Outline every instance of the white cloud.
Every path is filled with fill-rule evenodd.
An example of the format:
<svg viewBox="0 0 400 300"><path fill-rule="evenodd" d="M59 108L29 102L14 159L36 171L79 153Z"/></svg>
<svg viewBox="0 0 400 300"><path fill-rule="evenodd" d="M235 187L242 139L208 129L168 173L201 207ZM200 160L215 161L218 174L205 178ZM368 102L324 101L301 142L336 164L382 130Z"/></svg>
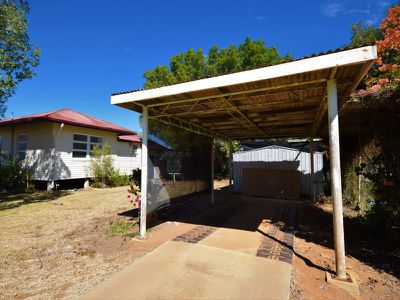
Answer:
<svg viewBox="0 0 400 300"><path fill-rule="evenodd" d="M322 8L322 13L327 17L336 17L339 13L343 11L343 7L342 4L338 3L330 3L328 4Z"/></svg>
<svg viewBox="0 0 400 300"><path fill-rule="evenodd" d="M343 13L346 14L369 14L370 12L370 10L368 9L351 9L347 10L344 10Z"/></svg>
<svg viewBox="0 0 400 300"><path fill-rule="evenodd" d="M385 10L391 6L392 2L388 1L377 1L377 3L378 7L382 10Z"/></svg>

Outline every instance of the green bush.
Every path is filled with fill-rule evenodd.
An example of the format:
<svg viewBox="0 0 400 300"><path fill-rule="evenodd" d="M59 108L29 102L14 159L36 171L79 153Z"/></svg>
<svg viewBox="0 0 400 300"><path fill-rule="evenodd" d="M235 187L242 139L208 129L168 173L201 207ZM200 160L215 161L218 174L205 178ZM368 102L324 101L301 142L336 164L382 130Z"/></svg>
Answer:
<svg viewBox="0 0 400 300"><path fill-rule="evenodd" d="M120 174L119 170L114 168L114 161L112 157L112 151L111 147L107 143L102 147L95 145L91 154L92 158L90 163L89 170L93 179L95 187L114 187L128 185L130 184L130 176Z"/></svg>
<svg viewBox="0 0 400 300"><path fill-rule="evenodd" d="M119 171L118 170L114 170L111 174L109 178L106 179L106 184L111 187L113 187L129 185L131 180L130 181L130 176L125 175L121 175Z"/></svg>
<svg viewBox="0 0 400 300"><path fill-rule="evenodd" d="M380 152L372 156L366 163L362 163L357 170L358 174L362 175L373 183L373 189L374 199L369 202L370 208L365 217L365 220L370 227L378 231L384 230L394 242L400 245L400 167L400 161L399 157L400 149L400 137L395 134L391 133L386 135L382 134L379 140L379 144Z"/></svg>
<svg viewBox="0 0 400 300"><path fill-rule="evenodd" d="M20 160L14 160L11 156L7 155L0 154L0 189L8 191L19 191L26 190L30 188L31 174L29 171L29 169L23 166Z"/></svg>

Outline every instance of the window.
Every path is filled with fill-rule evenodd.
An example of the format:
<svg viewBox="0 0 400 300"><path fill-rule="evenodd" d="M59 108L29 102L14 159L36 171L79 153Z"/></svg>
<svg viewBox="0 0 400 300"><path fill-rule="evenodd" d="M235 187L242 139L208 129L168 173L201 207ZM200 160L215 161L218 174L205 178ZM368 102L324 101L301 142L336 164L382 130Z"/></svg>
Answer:
<svg viewBox="0 0 400 300"><path fill-rule="evenodd" d="M80 134L74 134L73 137L73 148L72 157L77 158L85 158L90 154L93 149L94 145L99 145L101 148L102 144L102 137L84 135Z"/></svg>
<svg viewBox="0 0 400 300"><path fill-rule="evenodd" d="M27 147L27 134L19 134L17 137L17 159L21 160L25 159Z"/></svg>

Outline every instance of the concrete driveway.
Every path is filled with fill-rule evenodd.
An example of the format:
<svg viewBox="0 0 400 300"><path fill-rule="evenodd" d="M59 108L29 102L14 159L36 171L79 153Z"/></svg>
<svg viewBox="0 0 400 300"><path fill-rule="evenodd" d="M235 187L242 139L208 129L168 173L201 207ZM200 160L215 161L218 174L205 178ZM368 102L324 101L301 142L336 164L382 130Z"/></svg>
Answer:
<svg viewBox="0 0 400 300"><path fill-rule="evenodd" d="M253 219L260 214L260 207L254 206L248 206L237 215L230 219L223 228L219 227L202 225L197 226L188 232L167 242L118 273L83 298L86 299L289 299L293 237L288 233L287 226L279 227L274 223L287 223L294 216L290 208L275 206L275 212L264 219L257 218L258 228L243 230L241 224Z"/></svg>

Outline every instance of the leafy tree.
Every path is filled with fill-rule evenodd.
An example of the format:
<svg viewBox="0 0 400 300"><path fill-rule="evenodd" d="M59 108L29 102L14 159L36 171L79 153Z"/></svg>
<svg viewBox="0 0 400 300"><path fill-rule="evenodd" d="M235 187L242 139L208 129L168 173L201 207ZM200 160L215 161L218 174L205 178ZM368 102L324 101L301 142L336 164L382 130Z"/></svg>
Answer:
<svg viewBox="0 0 400 300"><path fill-rule="evenodd" d="M355 47L359 47L370 44L373 44L382 37L382 31L377 27L373 25L366 25L361 22L360 22L353 24L351 28L352 33L351 36L351 41L349 45L350 46Z"/></svg>
<svg viewBox="0 0 400 300"><path fill-rule="evenodd" d="M195 50L190 48L187 52L174 55L170 60L169 66L166 65L158 66L152 70L146 71L144 75L146 81L144 85L145 88L152 88L189 81L222 74L229 72L234 72L281 62L293 58L289 53L283 56L279 53L276 47L267 47L262 39L254 40L246 38L244 42L238 46L232 45L227 48L221 48L214 46L210 49L206 57L202 49Z"/></svg>
<svg viewBox="0 0 400 300"><path fill-rule="evenodd" d="M26 17L29 12L29 6L27 2L22 0L0 0L0 118L4 116L7 101L15 92L17 85L23 80L32 78L36 73L32 70L39 64L40 49L30 44L30 40L27 31L28 25Z"/></svg>
<svg viewBox="0 0 400 300"><path fill-rule="evenodd" d="M379 27L363 25L360 21L352 26L352 38L349 46L361 46L367 44L376 43L377 47L378 57L376 63L370 70L368 75L364 80L359 87L358 94L362 96L371 93L377 93L382 87L393 88L399 88L400 82L400 5L396 4L387 10L387 15L382 21L381 25Z"/></svg>
<svg viewBox="0 0 400 300"><path fill-rule="evenodd" d="M383 20L379 28L383 33L383 38L377 41L377 46L379 55L377 63L379 64L379 71L385 74L391 79L399 79L400 71L399 73L400 65L400 5L396 5L388 10L387 15Z"/></svg>

